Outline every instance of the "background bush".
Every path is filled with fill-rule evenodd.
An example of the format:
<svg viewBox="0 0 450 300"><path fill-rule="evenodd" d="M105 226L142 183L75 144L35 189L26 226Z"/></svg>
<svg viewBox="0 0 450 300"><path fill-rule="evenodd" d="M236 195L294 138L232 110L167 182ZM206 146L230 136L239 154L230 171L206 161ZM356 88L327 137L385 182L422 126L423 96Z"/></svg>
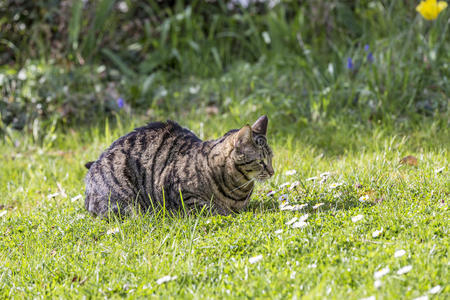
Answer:
<svg viewBox="0 0 450 300"><path fill-rule="evenodd" d="M244 116L259 110L271 112L275 118L299 125L311 123L336 121L339 117L353 118L357 122L419 122L424 117L447 115L450 90L448 62L450 58L448 9L434 22L425 21L415 11L416 1L252 1L244 7L236 1L41 1L7 0L0 2L0 85L2 89L0 104L2 127L25 128L37 120L57 120L59 124L96 120L121 109L152 116L177 116L181 113L194 113L200 109L212 114L218 113ZM124 99L125 106L118 105L118 98Z"/></svg>

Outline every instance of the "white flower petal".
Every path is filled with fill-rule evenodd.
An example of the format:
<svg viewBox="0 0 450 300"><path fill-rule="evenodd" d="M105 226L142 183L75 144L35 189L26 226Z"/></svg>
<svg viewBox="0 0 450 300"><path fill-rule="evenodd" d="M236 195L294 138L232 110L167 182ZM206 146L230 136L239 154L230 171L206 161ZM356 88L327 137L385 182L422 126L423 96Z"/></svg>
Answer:
<svg viewBox="0 0 450 300"><path fill-rule="evenodd" d="M382 285L382 284L381 280L376 280L374 283L374 287L377 289L381 287Z"/></svg>
<svg viewBox="0 0 450 300"><path fill-rule="evenodd" d="M313 209L316 209L324 205L324 203L319 203L315 205L314 204Z"/></svg>
<svg viewBox="0 0 450 300"><path fill-rule="evenodd" d="M367 195L363 195L365 196L361 196L359 199L359 201L364 203L365 202L369 199L369 196Z"/></svg>
<svg viewBox="0 0 450 300"><path fill-rule="evenodd" d="M271 39L269 33L267 31L263 31L265 32L262 32L262 36L264 41L266 44L270 44L271 43Z"/></svg>
<svg viewBox="0 0 450 300"><path fill-rule="evenodd" d="M161 278L156 281L157 284L160 285L167 282L172 281L178 278L176 277L178 276L172 276L169 275L165 276Z"/></svg>
<svg viewBox="0 0 450 300"><path fill-rule="evenodd" d="M372 296L366 298L362 298L359 300L376 300L376 298L373 294Z"/></svg>
<svg viewBox="0 0 450 300"><path fill-rule="evenodd" d="M292 190L300 184L300 182L298 181L293 182L290 186L289 189L290 190Z"/></svg>
<svg viewBox="0 0 450 300"><path fill-rule="evenodd" d="M365 217L362 215L358 215L353 217L352 218L352 222L357 222L363 219Z"/></svg>
<svg viewBox="0 0 450 300"><path fill-rule="evenodd" d="M383 228L379 229L381 230L376 230L372 233L372 237L375 238L379 236L380 236L383 231Z"/></svg>
<svg viewBox="0 0 450 300"><path fill-rule="evenodd" d="M7 214L7 211L6 210L2 210L1 212L0 210L0 217L1 217Z"/></svg>
<svg viewBox="0 0 450 300"><path fill-rule="evenodd" d="M329 177L331 174L331 172L325 172L321 174L320 173L320 177Z"/></svg>
<svg viewBox="0 0 450 300"><path fill-rule="evenodd" d="M280 189L286 188L285 187L290 185L290 182L287 182L282 184L279 186L279 190Z"/></svg>
<svg viewBox="0 0 450 300"><path fill-rule="evenodd" d="M271 191L265 195L270 196L271 196L275 194L277 192L273 191Z"/></svg>
<svg viewBox="0 0 450 300"><path fill-rule="evenodd" d="M288 195L287 194L283 194L279 196L278 200L280 201L284 201L288 199Z"/></svg>
<svg viewBox="0 0 450 300"><path fill-rule="evenodd" d="M398 258L406 254L406 251L402 249L401 250L397 250L394 254L394 257L397 258Z"/></svg>
<svg viewBox="0 0 450 300"><path fill-rule="evenodd" d="M341 182L337 183L334 183L330 185L330 189L334 189L343 185L343 183Z"/></svg>
<svg viewBox="0 0 450 300"><path fill-rule="evenodd" d="M189 88L189 92L192 94L197 94L199 92L200 88L200 86L198 85L194 86L192 86Z"/></svg>
<svg viewBox="0 0 450 300"><path fill-rule="evenodd" d="M434 287L429 290L428 293L432 294L436 294L440 292L442 289L443 288L439 285L438 285Z"/></svg>
<svg viewBox="0 0 450 300"><path fill-rule="evenodd" d="M288 170L288 172L287 170L285 174L289 176L292 175L296 174L298 172L295 170Z"/></svg>
<svg viewBox="0 0 450 300"><path fill-rule="evenodd" d="M298 211L306 207L307 205L308 204L303 204L299 205L299 204L294 205L290 205L286 203L282 203L280 206L280 210L283 211L287 210L292 211Z"/></svg>
<svg viewBox="0 0 450 300"><path fill-rule="evenodd" d="M71 197L71 202L73 202L77 201L77 200L82 198L82 194L81 196L80 194L76 196L72 198Z"/></svg>
<svg viewBox="0 0 450 300"><path fill-rule="evenodd" d="M57 196L61 194L59 192L55 192L57 193L50 194L47 196L49 200L50 199L57 197Z"/></svg>
<svg viewBox="0 0 450 300"><path fill-rule="evenodd" d="M398 275L402 275L407 273L411 271L412 270L412 266L410 265L403 267L397 271L397 273Z"/></svg>
<svg viewBox="0 0 450 300"><path fill-rule="evenodd" d="M311 177L306 179L305 181L314 181L318 179L318 178L316 175L315 177Z"/></svg>
<svg viewBox="0 0 450 300"><path fill-rule="evenodd" d="M293 228L303 228L307 226L308 224L306 222L302 221L297 221L299 222L296 222L293 224L292 225Z"/></svg>
<svg viewBox="0 0 450 300"><path fill-rule="evenodd" d="M308 219L309 215L307 214L304 215L299 218L299 221L303 221L304 222Z"/></svg>
<svg viewBox="0 0 450 300"><path fill-rule="evenodd" d="M116 228L109 229L107 232L107 235L115 234L120 232L120 230L117 226Z"/></svg>
<svg viewBox="0 0 450 300"><path fill-rule="evenodd" d="M283 211L288 211L286 210L293 211L295 209L294 206L290 205L280 205L280 210Z"/></svg>
<svg viewBox="0 0 450 300"><path fill-rule="evenodd" d="M261 259L262 261L263 256L261 255L260 255L253 257L249 258L249 263L252 264L259 262Z"/></svg>
<svg viewBox="0 0 450 300"><path fill-rule="evenodd" d="M293 218L287 222L285 224L289 226L290 225L296 222L298 219L299 218L295 217Z"/></svg>
<svg viewBox="0 0 450 300"><path fill-rule="evenodd" d="M280 234L284 231L281 229L277 230L273 233L278 234Z"/></svg>
<svg viewBox="0 0 450 300"><path fill-rule="evenodd" d="M440 168L435 170L436 175L437 174L442 172L445 168L446 167L442 167Z"/></svg>
<svg viewBox="0 0 450 300"><path fill-rule="evenodd" d="M378 271L377 270L374 274L374 278L376 279L379 279L386 275L390 272L390 268L388 267L386 267L382 269Z"/></svg>

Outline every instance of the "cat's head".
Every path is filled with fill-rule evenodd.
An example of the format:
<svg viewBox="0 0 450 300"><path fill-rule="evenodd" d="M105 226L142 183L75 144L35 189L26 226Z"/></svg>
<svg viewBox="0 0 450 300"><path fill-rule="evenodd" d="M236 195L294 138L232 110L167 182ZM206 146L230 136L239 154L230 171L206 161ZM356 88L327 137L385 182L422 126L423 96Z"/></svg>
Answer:
<svg viewBox="0 0 450 300"><path fill-rule="evenodd" d="M233 154L236 168L245 174L247 178L262 180L268 180L274 173L272 162L273 153L267 142L266 134L267 132L268 118L264 115L259 118L252 126L248 125L243 127L235 133L233 142L234 150Z"/></svg>

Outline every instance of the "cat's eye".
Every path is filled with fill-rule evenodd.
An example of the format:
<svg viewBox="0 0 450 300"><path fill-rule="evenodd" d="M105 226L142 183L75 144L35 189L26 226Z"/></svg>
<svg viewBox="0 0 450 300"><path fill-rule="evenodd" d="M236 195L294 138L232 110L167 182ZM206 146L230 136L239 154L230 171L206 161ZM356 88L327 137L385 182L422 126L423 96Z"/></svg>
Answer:
<svg viewBox="0 0 450 300"><path fill-rule="evenodd" d="M266 145L267 141L265 137L260 135L261 136L257 136L255 140L255 142L258 146L262 146L261 147Z"/></svg>

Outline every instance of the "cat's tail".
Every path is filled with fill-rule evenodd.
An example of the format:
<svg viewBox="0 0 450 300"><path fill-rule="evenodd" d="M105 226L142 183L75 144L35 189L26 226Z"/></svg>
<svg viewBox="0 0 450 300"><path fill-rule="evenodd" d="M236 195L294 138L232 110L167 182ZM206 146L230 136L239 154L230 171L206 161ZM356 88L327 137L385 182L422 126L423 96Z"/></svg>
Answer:
<svg viewBox="0 0 450 300"><path fill-rule="evenodd" d="M90 168L92 165L93 163L94 165L94 161L89 161L91 162L87 162L84 166L88 169L90 169Z"/></svg>

